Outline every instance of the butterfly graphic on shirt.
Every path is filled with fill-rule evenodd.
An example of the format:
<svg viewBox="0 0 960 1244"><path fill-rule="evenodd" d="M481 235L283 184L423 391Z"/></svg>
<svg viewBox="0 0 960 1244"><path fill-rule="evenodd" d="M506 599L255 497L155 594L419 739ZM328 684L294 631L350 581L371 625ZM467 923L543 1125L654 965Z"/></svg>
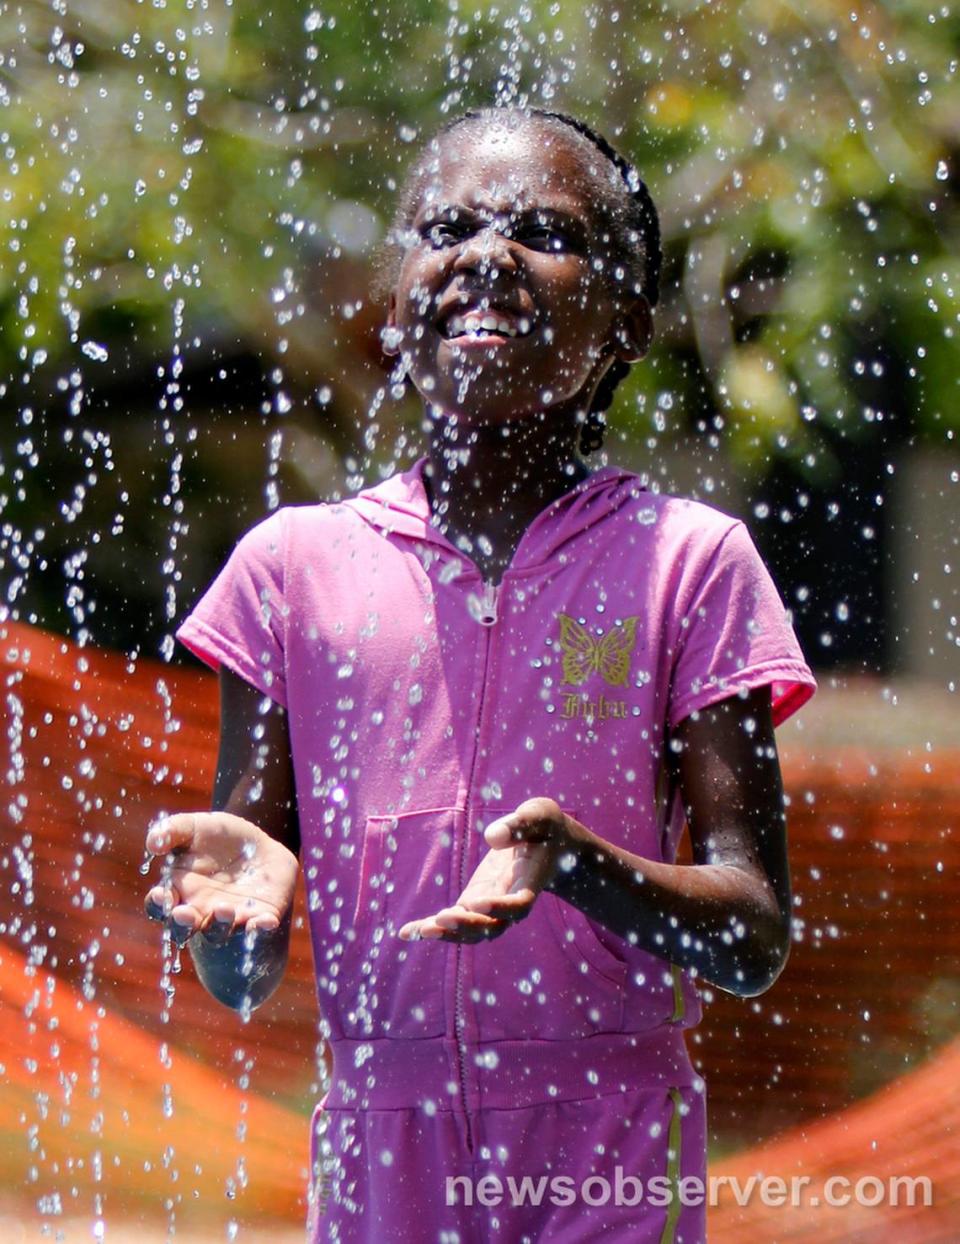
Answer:
<svg viewBox="0 0 960 1244"><path fill-rule="evenodd" d="M628 617L597 637L591 635L584 625L565 613L559 613L560 643L562 654L563 683L576 686L583 684L592 673L599 673L609 686L627 686L630 669L630 661L636 640L636 632L639 616Z"/></svg>

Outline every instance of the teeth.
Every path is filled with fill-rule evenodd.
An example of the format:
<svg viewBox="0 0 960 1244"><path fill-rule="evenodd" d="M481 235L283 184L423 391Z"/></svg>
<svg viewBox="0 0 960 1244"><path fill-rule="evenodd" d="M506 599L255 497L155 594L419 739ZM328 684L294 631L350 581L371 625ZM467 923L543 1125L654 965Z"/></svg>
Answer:
<svg viewBox="0 0 960 1244"><path fill-rule="evenodd" d="M468 333L477 336L483 336L495 332L511 338L528 334L532 326L531 321L526 317L513 321L490 312L470 311L463 315L455 314L447 321L446 334L451 339Z"/></svg>

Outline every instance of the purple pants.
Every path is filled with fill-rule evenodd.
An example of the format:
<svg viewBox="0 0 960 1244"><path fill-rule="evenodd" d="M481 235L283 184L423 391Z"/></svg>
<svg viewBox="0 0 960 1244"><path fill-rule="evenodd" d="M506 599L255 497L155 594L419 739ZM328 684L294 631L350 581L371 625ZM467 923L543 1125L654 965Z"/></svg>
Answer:
<svg viewBox="0 0 960 1244"><path fill-rule="evenodd" d="M336 1042L333 1087L314 1117L310 1244L527 1244L542 1240L561 1244L704 1244L705 1206L689 1182L682 1197L679 1181L693 1177L705 1182L705 1105L703 1084L692 1072L678 1031L649 1040L602 1036L575 1042L504 1042L471 1052L478 1074L466 1085L450 1076L456 1060L445 1042Z"/></svg>

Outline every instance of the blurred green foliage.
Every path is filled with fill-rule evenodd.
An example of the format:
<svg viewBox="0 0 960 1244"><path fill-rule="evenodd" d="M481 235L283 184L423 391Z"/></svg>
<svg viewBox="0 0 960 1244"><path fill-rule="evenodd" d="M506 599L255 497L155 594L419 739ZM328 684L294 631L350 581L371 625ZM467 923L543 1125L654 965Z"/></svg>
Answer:
<svg viewBox="0 0 960 1244"><path fill-rule="evenodd" d="M742 463L787 453L816 469L823 425L861 436L889 413L864 400L860 377L878 368L875 346L892 347L907 389L912 433L939 440L959 422L957 147L958 143L957 14L929 3L843 4L822 0L623 6L613 3L381 0L370 5L210 0L28 0L0 5L3 243L0 249L0 355L6 409L18 409L17 388L42 382L82 406L70 373L106 367L119 348L134 373L147 362L228 339L279 369L280 409L326 383L332 394L319 417L340 453L361 449L363 414L382 376L377 364L377 309L368 307L365 267L390 211L392 191L419 138L465 105L518 99L576 111L606 131L636 162L652 186L665 223L668 281L653 364L637 369L613 419L631 435L670 425L681 409L713 419Z"/></svg>

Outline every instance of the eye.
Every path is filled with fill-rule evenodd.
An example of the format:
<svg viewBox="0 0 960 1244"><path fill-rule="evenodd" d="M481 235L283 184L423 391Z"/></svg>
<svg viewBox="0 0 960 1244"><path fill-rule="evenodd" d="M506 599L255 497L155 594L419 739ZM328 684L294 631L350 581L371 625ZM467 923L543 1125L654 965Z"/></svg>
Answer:
<svg viewBox="0 0 960 1244"><path fill-rule="evenodd" d="M573 240L565 229L561 225L548 221L531 221L518 231L518 236L527 247L538 251L555 253L574 249Z"/></svg>
<svg viewBox="0 0 960 1244"><path fill-rule="evenodd" d="M464 235L464 226L457 222L450 220L427 222L421 229L421 236L435 249L440 249L458 242Z"/></svg>

